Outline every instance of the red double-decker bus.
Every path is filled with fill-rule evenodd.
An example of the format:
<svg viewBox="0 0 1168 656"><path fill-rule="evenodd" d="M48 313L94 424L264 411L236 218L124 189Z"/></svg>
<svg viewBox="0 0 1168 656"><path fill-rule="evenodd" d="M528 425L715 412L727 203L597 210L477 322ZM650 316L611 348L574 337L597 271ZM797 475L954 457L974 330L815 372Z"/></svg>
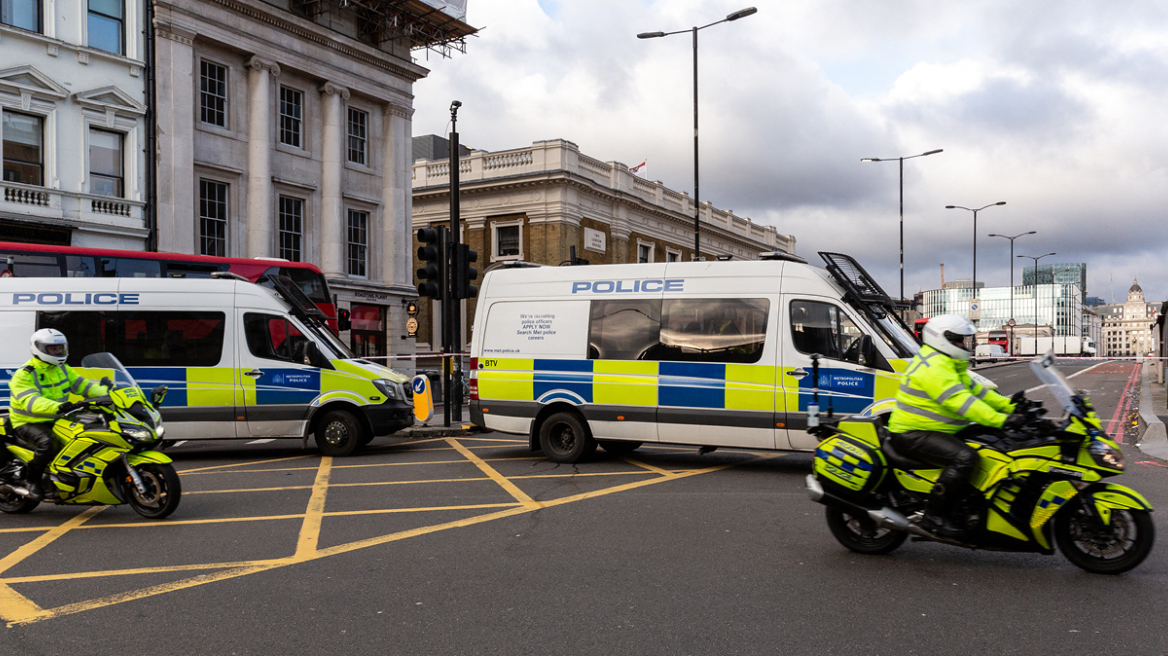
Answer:
<svg viewBox="0 0 1168 656"><path fill-rule="evenodd" d="M328 318L328 325L335 333L338 329L337 311L323 274L315 265L272 258L231 258L169 253L131 251L5 242L0 241L0 277L129 277L206 278L217 272L232 272L259 284L265 275L283 275L293 280Z"/></svg>

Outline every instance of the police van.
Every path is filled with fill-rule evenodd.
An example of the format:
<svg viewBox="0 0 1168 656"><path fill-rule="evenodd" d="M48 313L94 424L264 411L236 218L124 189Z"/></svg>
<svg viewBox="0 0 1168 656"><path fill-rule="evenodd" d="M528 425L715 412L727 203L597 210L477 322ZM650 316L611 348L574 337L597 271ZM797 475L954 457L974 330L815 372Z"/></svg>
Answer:
<svg viewBox="0 0 1168 656"><path fill-rule="evenodd" d="M880 415L891 411L902 375L920 346L897 315L896 305L852 257L820 252L825 267L813 266L793 254L769 253L761 260L552 267L527 264L492 270L485 275L479 295L471 342L471 420L484 429L529 436L531 448L558 462L576 462L599 446L618 455L652 442L755 449L812 450L818 441L805 430L814 394L812 354L819 355L819 408L837 414Z"/></svg>
<svg viewBox="0 0 1168 656"><path fill-rule="evenodd" d="M325 316L289 278L271 275L262 286L230 273L216 273L212 279L89 278L2 278L0 289L0 408L8 409L9 379L29 358L28 337L40 328L56 328L69 338L69 364L76 367L85 354L113 352L145 390L162 383L170 388L161 408L168 440L287 438L314 438L324 455L347 456L376 437L389 434L413 424L412 392L406 376L354 356L324 325Z"/></svg>

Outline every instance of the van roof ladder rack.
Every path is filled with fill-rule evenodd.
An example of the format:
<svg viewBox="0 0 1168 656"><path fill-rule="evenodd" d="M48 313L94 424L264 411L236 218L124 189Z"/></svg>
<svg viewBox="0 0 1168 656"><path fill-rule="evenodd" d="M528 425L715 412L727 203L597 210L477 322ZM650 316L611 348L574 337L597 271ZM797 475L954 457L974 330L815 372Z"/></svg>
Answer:
<svg viewBox="0 0 1168 656"><path fill-rule="evenodd" d="M907 330L911 331L901 318L899 312L903 308L890 298L879 285L854 258L845 254L826 252L819 252L820 257L825 261L827 270L845 290L845 296L860 308L865 308L878 319L890 316Z"/></svg>

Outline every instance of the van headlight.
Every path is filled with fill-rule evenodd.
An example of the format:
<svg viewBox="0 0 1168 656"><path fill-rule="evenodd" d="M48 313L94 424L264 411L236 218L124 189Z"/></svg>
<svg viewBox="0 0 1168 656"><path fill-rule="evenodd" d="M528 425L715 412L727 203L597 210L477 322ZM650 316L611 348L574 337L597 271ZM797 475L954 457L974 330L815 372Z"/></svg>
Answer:
<svg viewBox="0 0 1168 656"><path fill-rule="evenodd" d="M376 379L371 382L389 399L398 400L405 400L405 394L404 389L401 384L387 379Z"/></svg>

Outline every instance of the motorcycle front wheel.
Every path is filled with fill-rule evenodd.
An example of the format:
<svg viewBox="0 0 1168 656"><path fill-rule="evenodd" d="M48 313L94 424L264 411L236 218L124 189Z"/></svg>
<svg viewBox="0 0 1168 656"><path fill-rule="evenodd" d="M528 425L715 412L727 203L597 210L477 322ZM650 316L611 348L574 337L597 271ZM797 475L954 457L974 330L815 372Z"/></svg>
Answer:
<svg viewBox="0 0 1168 656"><path fill-rule="evenodd" d="M1066 512L1055 518L1054 533L1059 549L1070 562L1089 572L1103 574L1119 574L1130 570L1139 565L1151 551L1155 538L1155 526L1148 512L1139 510L1117 509L1112 511L1110 523L1105 525L1080 507L1068 508Z"/></svg>
<svg viewBox="0 0 1168 656"><path fill-rule="evenodd" d="M868 517L854 515L828 506L826 510L827 523L834 537L845 547L855 552L867 555L882 555L892 552L903 544L908 537L907 533L878 527L874 521Z"/></svg>
<svg viewBox="0 0 1168 656"><path fill-rule="evenodd" d="M146 489L145 493L139 492L133 484L129 484L129 505L141 516L152 519L162 519L173 513L178 507L181 495L181 484L177 473L171 464L148 463L135 468L141 478Z"/></svg>

